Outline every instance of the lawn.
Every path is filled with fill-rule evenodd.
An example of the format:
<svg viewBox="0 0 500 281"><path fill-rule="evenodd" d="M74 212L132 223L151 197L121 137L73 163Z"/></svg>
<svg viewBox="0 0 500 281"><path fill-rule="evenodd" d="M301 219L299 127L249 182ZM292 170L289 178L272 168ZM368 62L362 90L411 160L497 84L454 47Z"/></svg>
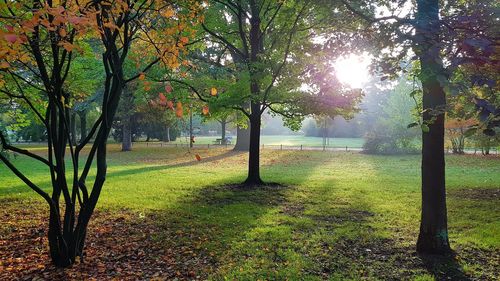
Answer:
<svg viewBox="0 0 500 281"><path fill-rule="evenodd" d="M191 153L179 148L141 147L132 152L120 153L117 144L110 148L108 175L95 218L89 230L86 262L65 271L53 269L46 255L43 218L46 214L45 205L39 205L40 199L9 172L4 165L0 165L0 195L2 223L0 227L0 278L11 271L24 276L58 277L71 279L108 278L152 279L269 280L424 280L495 280L499 274L500 246L500 157L447 156L447 180L450 241L457 254L456 258L442 259L418 256L413 249L418 232L420 199L419 156L372 156L356 153L309 151L282 151L262 150L262 178L273 185L243 190L237 184L245 178L247 155L224 149L198 149ZM45 168L19 156L13 161L36 182L48 188L49 180ZM21 261L29 254L32 267ZM194 159L194 152L204 158L199 162ZM30 213L31 208L37 211L35 215Z"/></svg>
<svg viewBox="0 0 500 281"><path fill-rule="evenodd" d="M300 135L261 135L261 145L270 145L297 146L323 146L323 138L319 137L308 137ZM345 148L346 146L350 148L361 148L364 142L363 138L329 138L329 145L327 146L334 147ZM215 140L220 138L220 136L196 136L195 139L196 144L213 144ZM189 142L189 138L183 137L179 137L174 143L182 144L186 144ZM236 141L236 137L233 137L233 145Z"/></svg>

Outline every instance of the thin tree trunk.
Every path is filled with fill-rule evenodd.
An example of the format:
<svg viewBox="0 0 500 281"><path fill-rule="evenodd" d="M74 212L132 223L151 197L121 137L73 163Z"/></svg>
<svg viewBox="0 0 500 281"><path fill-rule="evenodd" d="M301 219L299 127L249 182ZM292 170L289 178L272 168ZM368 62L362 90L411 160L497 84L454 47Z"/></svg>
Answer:
<svg viewBox="0 0 500 281"><path fill-rule="evenodd" d="M221 136L222 144L226 144L226 122L227 124L226 120L224 120L220 122L221 124Z"/></svg>
<svg viewBox="0 0 500 281"><path fill-rule="evenodd" d="M70 121L71 138L71 142L74 146L76 143L76 112L72 111L71 112Z"/></svg>
<svg viewBox="0 0 500 281"><path fill-rule="evenodd" d="M87 111L83 111L79 113L80 123L80 141L84 140L86 138L87 134L87 119L86 121L87 115Z"/></svg>
<svg viewBox="0 0 500 281"><path fill-rule="evenodd" d="M421 66L420 78L423 90L423 120L428 126L429 130L423 132L422 155L422 207L420 231L417 243L417 252L431 254L444 254L450 252L448 236L445 182L444 131L446 97L442 86L439 81L444 73L440 55L440 43L439 34L440 30L439 15L439 5L438 0L417 0L418 7L417 14L418 27L416 31L418 46L415 51L419 57Z"/></svg>
<svg viewBox="0 0 500 281"><path fill-rule="evenodd" d="M132 149L132 143L131 124L131 118L127 113L125 117L124 115L122 130L122 151L131 151Z"/></svg>
<svg viewBox="0 0 500 281"><path fill-rule="evenodd" d="M134 109L134 94L135 88L134 84L129 86L125 86L123 90L123 98L121 102L122 110L122 120L123 124L122 129L122 151L132 151L132 128L131 130L132 122L132 116Z"/></svg>

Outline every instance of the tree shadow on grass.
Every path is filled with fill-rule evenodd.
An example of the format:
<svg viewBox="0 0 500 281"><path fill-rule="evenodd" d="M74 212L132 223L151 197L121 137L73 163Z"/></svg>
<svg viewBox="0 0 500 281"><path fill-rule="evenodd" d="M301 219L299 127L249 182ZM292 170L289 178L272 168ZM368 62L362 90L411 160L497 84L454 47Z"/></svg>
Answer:
<svg viewBox="0 0 500 281"><path fill-rule="evenodd" d="M107 173L108 177L117 177L125 175L131 175L160 170L179 168L199 165L217 161L223 160L230 157L237 156L244 153L239 151L228 151L221 154L213 156L206 157L199 161L195 160L173 164L159 165L148 165L143 167L137 168L125 169L117 171L111 171Z"/></svg>
<svg viewBox="0 0 500 281"><path fill-rule="evenodd" d="M428 272L435 276L436 280L461 280L465 281L473 279L464 272L464 270L458 261L454 252L452 254L445 256L423 255L419 255L419 257Z"/></svg>
<svg viewBox="0 0 500 281"><path fill-rule="evenodd" d="M237 244L248 239L247 233L260 226L260 220L286 201L286 194L290 191L290 187L274 184L252 187L237 185L208 186L202 189L188 200L181 203L162 212L156 212L149 214L156 223L161 232L157 233L155 237L174 258L175 267L185 277L189 277L189 272L194 270L196 275L203 279L216 274L221 266L239 262L236 258L241 258Z"/></svg>

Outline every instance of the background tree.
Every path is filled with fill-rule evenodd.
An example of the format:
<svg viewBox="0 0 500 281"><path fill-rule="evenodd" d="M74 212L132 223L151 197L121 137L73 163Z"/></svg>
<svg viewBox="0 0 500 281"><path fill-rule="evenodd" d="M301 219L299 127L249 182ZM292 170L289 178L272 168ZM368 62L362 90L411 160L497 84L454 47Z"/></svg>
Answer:
<svg viewBox="0 0 500 281"><path fill-rule="evenodd" d="M387 90L383 96L377 96L377 103L370 108L370 110L376 112L371 118L375 119L365 136L365 142L363 146L363 150L368 153L379 154L390 154L413 153L418 152L419 147L417 143L420 131L416 128L407 128L408 124L412 123L415 118L415 115L419 115L421 104L421 98L418 86L413 81L409 81L405 76L398 80L398 84L391 90ZM409 95L413 92L413 96Z"/></svg>

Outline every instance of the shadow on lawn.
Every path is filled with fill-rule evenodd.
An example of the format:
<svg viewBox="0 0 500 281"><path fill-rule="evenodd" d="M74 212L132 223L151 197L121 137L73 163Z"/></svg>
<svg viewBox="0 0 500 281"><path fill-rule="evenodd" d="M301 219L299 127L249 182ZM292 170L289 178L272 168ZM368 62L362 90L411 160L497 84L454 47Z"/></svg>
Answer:
<svg viewBox="0 0 500 281"><path fill-rule="evenodd" d="M196 275L203 278L216 274L220 266L238 262L239 255L234 255L238 250L234 250L235 244L245 240L246 233L252 229L260 225L259 220L275 207L283 204L286 200L286 195L291 188L279 185L268 185L260 187L246 188L239 185L223 185L221 186L209 186L202 189L189 200L167 210L163 213L157 213L150 214L162 232L156 234L156 238L163 244L166 249L182 249L174 254L176 263L184 274L190 270L196 271Z"/></svg>
<svg viewBox="0 0 500 281"><path fill-rule="evenodd" d="M200 161L195 160L173 164L157 165L152 166L148 165L143 167L138 168L126 169L118 171L111 171L106 174L110 177L116 177L120 176L127 175L139 174L145 172L149 172L159 170L178 168L187 167L213 162L222 160L226 158L235 156L245 153L238 151L228 151L221 154L204 158Z"/></svg>

